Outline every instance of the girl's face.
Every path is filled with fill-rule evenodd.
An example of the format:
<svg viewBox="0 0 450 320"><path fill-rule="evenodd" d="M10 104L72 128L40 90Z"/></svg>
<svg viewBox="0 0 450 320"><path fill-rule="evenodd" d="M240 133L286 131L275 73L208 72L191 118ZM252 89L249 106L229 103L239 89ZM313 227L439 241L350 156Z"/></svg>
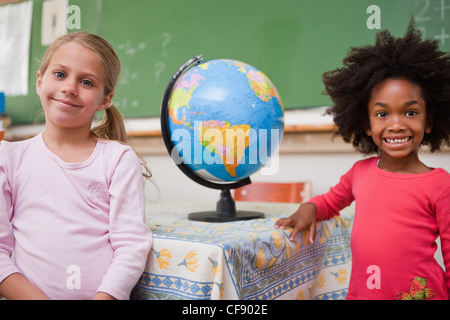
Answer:
<svg viewBox="0 0 450 320"><path fill-rule="evenodd" d="M371 98L368 105L370 128L365 131L370 136L381 151L381 157L398 158L403 158L413 155L417 155L418 148L424 136L424 133L430 133L432 126L426 114L426 104L420 87L409 81L404 79L386 79L373 88Z"/></svg>
<svg viewBox="0 0 450 320"><path fill-rule="evenodd" d="M63 45L54 52L47 69L42 75L38 71L36 88L44 110L46 119L46 124L64 128L85 128L90 131L92 121L96 111L100 111L105 109L109 106L113 93L106 95L104 93L104 72L103 67L96 55L90 50L75 42L71 42Z"/></svg>

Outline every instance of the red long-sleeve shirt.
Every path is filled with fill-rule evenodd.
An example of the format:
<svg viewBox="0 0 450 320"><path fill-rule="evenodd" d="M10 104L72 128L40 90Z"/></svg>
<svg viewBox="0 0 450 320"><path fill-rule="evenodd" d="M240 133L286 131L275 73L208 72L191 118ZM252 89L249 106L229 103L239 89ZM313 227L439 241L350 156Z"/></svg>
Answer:
<svg viewBox="0 0 450 320"><path fill-rule="evenodd" d="M317 220L328 219L338 214L341 209L349 205L355 200L355 213L351 237L352 269L347 299L400 299L419 298L448 299L450 287L450 174L443 169L437 168L425 173L417 174L401 174L385 171L377 167L378 156L364 160L358 161L341 179L339 183L328 192L310 200L318 207ZM446 271L445 273L433 257L437 247L435 240L440 235L441 247Z"/></svg>

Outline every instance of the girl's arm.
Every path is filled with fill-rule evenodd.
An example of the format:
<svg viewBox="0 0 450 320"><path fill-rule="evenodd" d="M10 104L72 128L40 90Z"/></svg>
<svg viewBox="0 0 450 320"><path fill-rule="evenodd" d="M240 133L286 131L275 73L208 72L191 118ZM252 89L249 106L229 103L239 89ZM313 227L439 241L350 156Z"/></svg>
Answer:
<svg viewBox="0 0 450 320"><path fill-rule="evenodd" d="M13 239L10 225L13 214L12 192L8 178L7 154L5 145L0 143L0 230L0 297L4 296L8 299L12 300L17 299L48 299L42 291L32 284L21 275L11 258L13 250Z"/></svg>
<svg viewBox="0 0 450 320"><path fill-rule="evenodd" d="M0 297L3 296L9 300L48 300L49 298L37 287L32 284L27 280L19 273L14 273L9 276L3 280L0 284Z"/></svg>
<svg viewBox="0 0 450 320"><path fill-rule="evenodd" d="M117 299L129 299L130 292L138 281L143 272L152 243L152 234L149 228L145 223L145 204L143 178L139 159L132 149L128 148L121 156L119 161L114 168L110 183L109 190L111 196L110 201L109 224L109 237L112 248L114 252L112 262L97 291L109 294Z"/></svg>
<svg viewBox="0 0 450 320"><path fill-rule="evenodd" d="M296 212L287 218L280 218L275 224L275 228L280 229L284 229L290 225L294 228L290 236L290 240L293 241L296 235L302 230L309 229L310 233L310 244L314 243L316 224L316 220L325 220L330 219L339 214L340 210L346 207L352 203L354 199L352 191L352 183L354 167L351 170L341 177L340 182L326 193L315 197L309 201L300 205Z"/></svg>
<svg viewBox="0 0 450 320"><path fill-rule="evenodd" d="M438 199L436 203L436 216L438 224L443 261L444 263L446 272L445 273L447 281L447 288L450 295L450 187Z"/></svg>

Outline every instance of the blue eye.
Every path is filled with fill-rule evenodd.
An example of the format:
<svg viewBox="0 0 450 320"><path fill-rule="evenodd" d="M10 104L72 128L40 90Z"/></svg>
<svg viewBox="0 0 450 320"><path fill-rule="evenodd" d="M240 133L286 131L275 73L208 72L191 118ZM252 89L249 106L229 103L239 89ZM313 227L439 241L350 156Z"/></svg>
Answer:
<svg viewBox="0 0 450 320"><path fill-rule="evenodd" d="M94 84L89 80L85 79L81 81L82 84L88 86L93 86Z"/></svg>
<svg viewBox="0 0 450 320"><path fill-rule="evenodd" d="M60 71L55 71L57 72L54 72L55 77L58 78L62 79L65 78L65 74L64 73Z"/></svg>

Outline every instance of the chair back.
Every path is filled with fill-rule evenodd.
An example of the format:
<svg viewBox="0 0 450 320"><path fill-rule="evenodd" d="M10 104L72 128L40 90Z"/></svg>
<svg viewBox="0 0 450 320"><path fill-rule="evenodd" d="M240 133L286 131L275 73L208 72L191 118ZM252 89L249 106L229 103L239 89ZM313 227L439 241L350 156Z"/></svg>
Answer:
<svg viewBox="0 0 450 320"><path fill-rule="evenodd" d="M234 201L240 201L283 202L290 203L301 203L307 201L311 198L311 182L278 183L268 182L253 182L250 184L234 190Z"/></svg>

